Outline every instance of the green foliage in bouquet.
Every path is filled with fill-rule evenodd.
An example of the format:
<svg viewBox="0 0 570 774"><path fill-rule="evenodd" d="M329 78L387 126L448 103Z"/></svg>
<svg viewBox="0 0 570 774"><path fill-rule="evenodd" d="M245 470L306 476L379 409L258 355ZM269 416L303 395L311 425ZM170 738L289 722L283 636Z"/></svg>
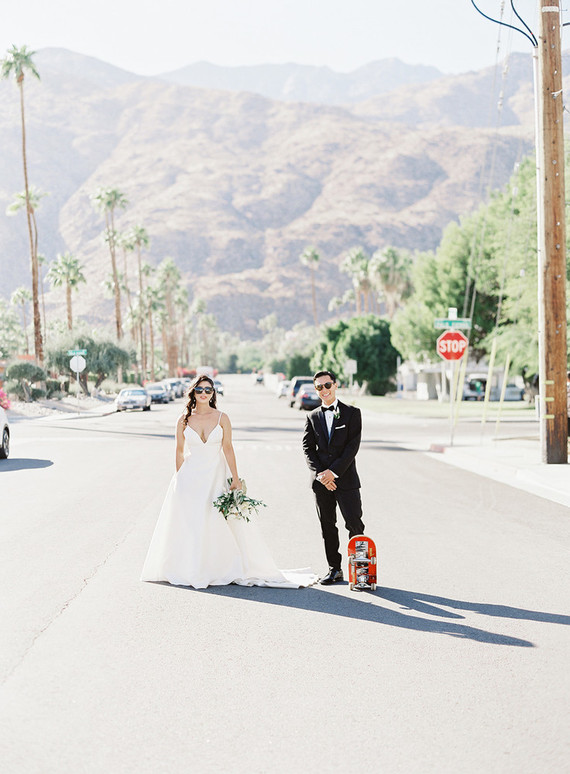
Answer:
<svg viewBox="0 0 570 774"><path fill-rule="evenodd" d="M228 491L219 496L213 503L214 507L226 518L242 519L249 522L254 513L257 514L260 507L267 507L262 501L247 497L247 490L244 479L240 479L242 486L242 490L234 490ZM228 479L228 486L231 486L231 479Z"/></svg>

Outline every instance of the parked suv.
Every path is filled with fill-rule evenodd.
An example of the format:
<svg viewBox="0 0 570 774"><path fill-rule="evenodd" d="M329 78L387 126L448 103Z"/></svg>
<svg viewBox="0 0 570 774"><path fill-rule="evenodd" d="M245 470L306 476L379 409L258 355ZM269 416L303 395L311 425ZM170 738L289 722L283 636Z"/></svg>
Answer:
<svg viewBox="0 0 570 774"><path fill-rule="evenodd" d="M0 459L7 459L9 455L10 445L10 429L6 411L0 406Z"/></svg>
<svg viewBox="0 0 570 774"><path fill-rule="evenodd" d="M313 386L313 376L296 376L292 378L288 393L289 406L294 407L296 397L299 390L302 385L309 385Z"/></svg>

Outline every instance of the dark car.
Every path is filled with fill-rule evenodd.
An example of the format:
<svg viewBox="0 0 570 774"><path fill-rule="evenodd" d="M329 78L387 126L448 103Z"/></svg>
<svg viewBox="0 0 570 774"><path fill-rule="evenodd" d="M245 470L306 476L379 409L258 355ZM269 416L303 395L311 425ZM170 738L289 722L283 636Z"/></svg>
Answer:
<svg viewBox="0 0 570 774"><path fill-rule="evenodd" d="M321 405L321 400L317 392L311 384L307 386L301 386L298 391L295 399L294 406L300 410L311 410Z"/></svg>
<svg viewBox="0 0 570 774"><path fill-rule="evenodd" d="M313 376L296 376L292 378L287 397L289 401L289 405L292 407L294 406L296 397L299 390L302 386L313 386Z"/></svg>
<svg viewBox="0 0 570 774"><path fill-rule="evenodd" d="M168 391L164 385L160 383L153 384L147 384L145 387L146 391L150 394L152 403L169 403L169 398Z"/></svg>

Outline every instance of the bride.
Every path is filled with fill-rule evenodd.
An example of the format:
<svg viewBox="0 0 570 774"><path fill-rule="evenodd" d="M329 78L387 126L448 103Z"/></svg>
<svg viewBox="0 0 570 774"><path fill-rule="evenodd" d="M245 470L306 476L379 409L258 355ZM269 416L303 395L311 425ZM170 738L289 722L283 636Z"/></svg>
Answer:
<svg viewBox="0 0 570 774"><path fill-rule="evenodd" d="M266 586L290 588L307 587L318 579L308 570L281 571L277 567L255 523L228 518L227 522L213 504L214 500L225 491L229 472L231 476L230 490L241 489L232 441L230 418L216 408L216 393L213 381L208 376L200 375L192 383L185 412L178 420L176 432L176 471L170 483L150 545L141 576L142 581L166 581L174 585L189 586L199 589L214 585L239 584L249 586Z"/></svg>

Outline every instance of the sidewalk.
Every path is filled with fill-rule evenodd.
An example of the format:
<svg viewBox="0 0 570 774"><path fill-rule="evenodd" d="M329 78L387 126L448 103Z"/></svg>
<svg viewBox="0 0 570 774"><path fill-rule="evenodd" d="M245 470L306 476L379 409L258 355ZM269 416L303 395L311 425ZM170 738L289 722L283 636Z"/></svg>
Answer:
<svg viewBox="0 0 570 774"><path fill-rule="evenodd" d="M541 462L540 442L538 436L534 438L489 439L478 445L435 446L427 452L432 458L506 484L563 505L570 507L570 467L566 464L545 464Z"/></svg>
<svg viewBox="0 0 570 774"><path fill-rule="evenodd" d="M471 424L479 421L480 406L474 403L462 405L462 414L456 427L453 445L449 443L449 434L436 430L432 438L427 442L425 436L402 442L403 446L424 452L433 459L455 466L561 504L570 507L570 464L542 464L538 421L534 421L535 414L532 410L518 404L504 404L501 428L504 437L494 437L493 427L497 414L491 407L485 434L477 435L465 433L463 423ZM372 419L384 416L397 417L400 423L413 423L426 418L443 420L448 408L433 401L421 403L369 397L357 401L364 413ZM531 422L523 429L515 426L528 418ZM379 403L380 411L374 404Z"/></svg>
<svg viewBox="0 0 570 774"><path fill-rule="evenodd" d="M115 412L114 400L107 398L81 398L78 403L76 398L69 397L62 400L55 400L45 399L31 403L13 402L11 407L7 412L10 423L15 424L21 421L44 419L54 419L63 420L104 416Z"/></svg>

